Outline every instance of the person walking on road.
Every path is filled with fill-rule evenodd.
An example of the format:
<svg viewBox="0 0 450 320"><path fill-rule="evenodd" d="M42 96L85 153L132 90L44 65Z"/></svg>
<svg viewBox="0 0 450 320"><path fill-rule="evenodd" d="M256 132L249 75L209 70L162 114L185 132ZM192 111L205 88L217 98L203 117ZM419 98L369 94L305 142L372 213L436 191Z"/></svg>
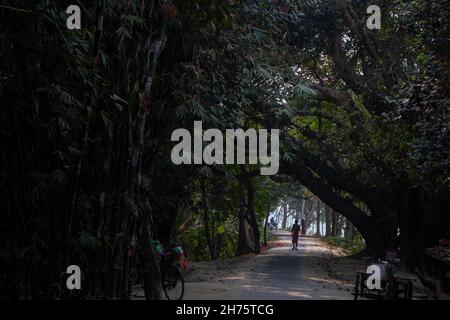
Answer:
<svg viewBox="0 0 450 320"><path fill-rule="evenodd" d="M300 227L298 224L298 220L295 220L295 222L292 227L291 230L292 241L293 245L292 250L299 250L297 249L298 245L298 241L300 229Z"/></svg>

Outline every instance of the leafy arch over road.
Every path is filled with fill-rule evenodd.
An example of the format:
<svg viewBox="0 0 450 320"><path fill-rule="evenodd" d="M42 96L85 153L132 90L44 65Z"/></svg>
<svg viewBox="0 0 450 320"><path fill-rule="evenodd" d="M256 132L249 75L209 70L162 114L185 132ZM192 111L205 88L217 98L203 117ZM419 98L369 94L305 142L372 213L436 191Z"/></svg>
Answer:
<svg viewBox="0 0 450 320"><path fill-rule="evenodd" d="M432 221L442 219L448 200L448 170L436 172L429 161L425 161L426 167L418 163L420 156L412 156L421 136L418 132L425 109L412 107L419 95L410 96L412 87L420 91L419 79L431 78L439 84L441 92L432 112L440 115L433 118L435 131L431 136L448 159L448 140L441 134L448 131L448 105L443 82L448 73L448 56L442 53L449 39L426 49L424 53L422 40L430 43L431 34L424 30L420 32L415 22L425 18L433 9L440 18L449 16L439 2L431 6L419 1L410 2L380 3L384 12L383 29L379 32L366 29L364 15L368 2L333 1L288 2L270 7L264 13L272 19L275 15L280 25L287 26L272 36L277 44L285 50L288 66L296 68L292 81L292 92L287 102L293 108L292 115L278 124L291 129L289 141L297 160L283 162L282 171L300 181L329 205L350 219L362 233L370 249L377 251L397 247L400 240L404 258L412 265L423 263L423 249L426 243L431 243L448 231L448 219L439 227ZM426 64L416 58L424 54L429 57ZM363 202L368 210L359 209L357 204ZM303 83L299 91L295 81ZM314 91L303 90L305 85ZM304 117L305 112L313 116ZM396 236L399 228L400 239Z"/></svg>
<svg viewBox="0 0 450 320"><path fill-rule="evenodd" d="M364 29L368 1L268 1L233 1L211 0L175 1L96 1L83 7L83 31L70 31L65 28L65 2L20 0L1 3L0 35L1 153L0 181L2 219L0 225L2 262L0 295L6 297L72 297L62 286L61 272L70 264L79 263L86 276L81 297L127 297L132 273L142 267L146 280L146 297L159 298L158 263L148 245L150 237L169 243L182 233L189 235L188 242L211 257L259 250L260 227L284 198L299 196L290 190L306 187L330 207L349 219L365 237L370 253L380 254L395 246L411 267L423 267L423 249L449 234L449 178L448 114L449 106L449 13L445 1L378 1L383 13L382 31ZM191 128L194 120L203 120L204 127L281 129L281 175L272 179L257 176L258 166L174 166L170 160L170 134L176 128ZM133 250L142 253L144 264L138 264Z"/></svg>

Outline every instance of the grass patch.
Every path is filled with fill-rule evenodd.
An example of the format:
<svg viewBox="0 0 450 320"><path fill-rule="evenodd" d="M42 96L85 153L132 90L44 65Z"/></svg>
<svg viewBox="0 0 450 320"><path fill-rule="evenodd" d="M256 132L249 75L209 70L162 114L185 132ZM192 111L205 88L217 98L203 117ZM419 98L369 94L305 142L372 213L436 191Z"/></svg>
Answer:
<svg viewBox="0 0 450 320"><path fill-rule="evenodd" d="M355 254L361 251L365 248L365 243L361 236L357 236L353 239L346 239L343 237L336 237L329 236L321 238L324 240L324 241L332 245L334 245L342 248L349 254Z"/></svg>

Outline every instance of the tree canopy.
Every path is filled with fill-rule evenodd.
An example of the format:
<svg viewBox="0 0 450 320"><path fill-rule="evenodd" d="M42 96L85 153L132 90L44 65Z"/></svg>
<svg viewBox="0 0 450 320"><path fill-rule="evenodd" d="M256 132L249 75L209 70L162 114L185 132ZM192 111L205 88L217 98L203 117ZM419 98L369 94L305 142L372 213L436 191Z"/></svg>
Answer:
<svg viewBox="0 0 450 320"><path fill-rule="evenodd" d="M28 0L2 1L0 5L0 138L1 161L0 172L1 211L0 230L0 296L27 298L69 298L62 274L69 264L78 264L85 270L87 286L82 289L82 297L125 297L129 294L130 274L139 264L129 251L136 247L144 253L143 266L147 298L159 298L159 267L149 244L154 237L166 244L177 240L192 248L198 258L212 258L260 251L269 214L285 202L302 211L301 201L314 194L331 210L342 215L360 232L365 241L367 254L382 255L388 250L398 250L411 269L424 267L424 248L450 235L449 198L450 13L447 0L377 1L383 13L381 30L366 29L368 1L324 0L229 0L156 1L120 0L74 1L82 10L82 30L66 29L68 1ZM192 128L195 120L202 120L204 128L280 129L280 170L277 176L259 176L259 165L174 165L170 158L172 148L171 133L178 128Z"/></svg>

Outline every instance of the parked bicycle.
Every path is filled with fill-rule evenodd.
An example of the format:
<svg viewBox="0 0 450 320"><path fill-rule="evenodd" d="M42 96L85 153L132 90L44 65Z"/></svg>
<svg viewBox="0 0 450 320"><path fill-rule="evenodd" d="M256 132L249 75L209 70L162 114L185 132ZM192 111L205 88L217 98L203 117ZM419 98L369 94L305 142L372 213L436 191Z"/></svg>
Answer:
<svg viewBox="0 0 450 320"><path fill-rule="evenodd" d="M184 252L181 246L174 244L170 245L166 251L163 247L157 240L153 240L152 243L153 249L159 258L161 278L161 284L165 297L169 300L181 300L184 295L184 279L182 271L187 267L187 260ZM129 256L134 258L133 261L134 261L132 269L130 273L130 287L129 289L130 295L133 291L132 287L136 284L143 287L142 264L142 255L138 253L135 247L130 247L129 252Z"/></svg>
<svg viewBox="0 0 450 320"><path fill-rule="evenodd" d="M165 252L161 257L161 262L160 266L161 274L161 282L163 290L165 295L168 300L182 300L184 293L184 278L182 274L181 267L178 262L173 262L173 254L170 252Z"/></svg>

